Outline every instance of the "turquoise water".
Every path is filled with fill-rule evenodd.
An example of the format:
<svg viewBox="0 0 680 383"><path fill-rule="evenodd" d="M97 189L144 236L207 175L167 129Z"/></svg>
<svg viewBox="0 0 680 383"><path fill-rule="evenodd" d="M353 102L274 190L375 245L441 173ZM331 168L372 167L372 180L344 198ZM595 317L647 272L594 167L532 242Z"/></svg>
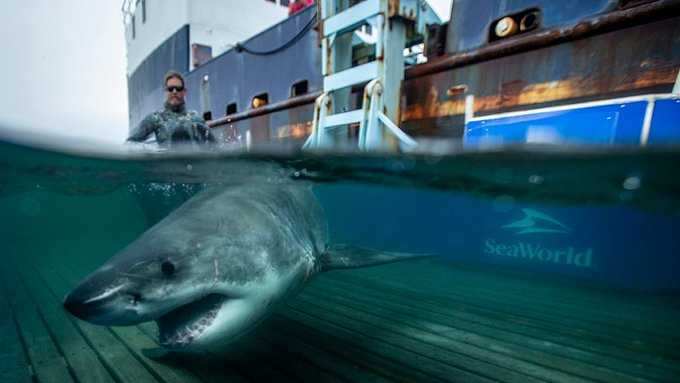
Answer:
<svg viewBox="0 0 680 383"><path fill-rule="evenodd" d="M501 152L427 156L219 154L127 153L101 150L44 149L4 142L0 143L0 203L3 219L0 230L3 247L0 292L0 329L6 346L0 352L1 381L342 381L424 382L435 381L680 381L680 335L676 329L680 319L680 242L677 238L680 208L679 151L667 150L568 151L519 148ZM141 351L156 346L155 324L109 328L80 321L62 309L61 300L76 283L202 189L246 184L276 186L282 179L312 186L328 218L331 241L385 250L437 254L433 259L321 274L298 295L222 356L171 356L157 362Z"/></svg>

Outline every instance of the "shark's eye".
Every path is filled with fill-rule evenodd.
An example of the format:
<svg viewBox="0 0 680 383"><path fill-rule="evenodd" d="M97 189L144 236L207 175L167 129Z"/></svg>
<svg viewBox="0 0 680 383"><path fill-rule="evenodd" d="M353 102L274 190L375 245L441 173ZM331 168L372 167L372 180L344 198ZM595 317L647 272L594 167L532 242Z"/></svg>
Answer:
<svg viewBox="0 0 680 383"><path fill-rule="evenodd" d="M131 298L130 301L131 304L135 305L141 301L142 299L141 294L134 292L129 294Z"/></svg>
<svg viewBox="0 0 680 383"><path fill-rule="evenodd" d="M173 275L175 271L175 267L173 263L169 261L166 260L161 263L161 272L166 276L171 276Z"/></svg>

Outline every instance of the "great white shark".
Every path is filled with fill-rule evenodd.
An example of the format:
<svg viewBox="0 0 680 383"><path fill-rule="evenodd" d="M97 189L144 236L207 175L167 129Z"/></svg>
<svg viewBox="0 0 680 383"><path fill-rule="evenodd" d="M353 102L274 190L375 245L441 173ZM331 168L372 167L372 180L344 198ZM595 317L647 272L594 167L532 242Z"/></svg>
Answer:
<svg viewBox="0 0 680 383"><path fill-rule="evenodd" d="M217 188L201 192L144 233L78 284L64 299L64 307L77 318L96 324L110 326L122 326L154 321L158 324L160 350L185 353L219 352L256 326L280 303L296 294L314 275L328 270L369 266L428 256L423 255L378 251L345 245L331 245L328 241L327 225L322 208L308 186L280 185Z"/></svg>

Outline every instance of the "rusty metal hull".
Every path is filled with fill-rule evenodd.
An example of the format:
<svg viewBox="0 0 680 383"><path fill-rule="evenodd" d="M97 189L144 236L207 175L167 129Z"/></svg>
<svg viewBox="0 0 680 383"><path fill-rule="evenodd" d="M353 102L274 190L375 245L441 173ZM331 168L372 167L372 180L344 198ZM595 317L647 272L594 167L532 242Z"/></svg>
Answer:
<svg viewBox="0 0 680 383"><path fill-rule="evenodd" d="M465 100L465 95L474 95L474 113L478 115L497 113L532 107L543 106L653 92L671 92L680 66L680 16L541 48L461 66L457 66L440 72L422 75L423 69L413 68L403 86L401 122L406 131L414 135L437 136L461 136L463 131Z"/></svg>
<svg viewBox="0 0 680 383"><path fill-rule="evenodd" d="M270 105L270 109L251 113L246 112L224 117L219 120L210 122L215 136L227 146L233 149L245 149L257 151L275 151L273 152L296 150L300 149L312 130L312 123L314 104L312 97L299 97L296 103L283 102L276 105Z"/></svg>
<svg viewBox="0 0 680 383"><path fill-rule="evenodd" d="M545 26L525 34L485 44L464 52L457 51L406 70L401 89L399 119L401 127L409 134L422 137L463 137L465 97L474 95L473 111L475 115L486 115L524 109L650 93L667 93L671 91L680 67L680 0L630 1L620 3L641 5L610 9L605 0L596 15L582 16L565 24L556 14L553 29L546 18ZM248 135L251 146L301 144L310 130L314 99L322 85L318 31L311 29L305 37L283 52L276 55L263 57L230 51L188 74L186 78L189 89L201 89L202 81L208 79L212 84L208 91L212 105L201 107L199 92L190 92L187 103L190 108L210 112L218 119L211 124L224 140L244 145ZM289 19L249 40L250 45L278 46L300 28L300 22L310 19L312 12L310 8L305 13ZM162 103L162 88L151 90L139 86L130 98L132 124ZM293 84L301 80L308 81L308 95L291 98ZM262 92L268 94L270 105L250 110L251 99ZM229 104L239 105L240 113L219 117ZM454 35L462 35L460 29Z"/></svg>

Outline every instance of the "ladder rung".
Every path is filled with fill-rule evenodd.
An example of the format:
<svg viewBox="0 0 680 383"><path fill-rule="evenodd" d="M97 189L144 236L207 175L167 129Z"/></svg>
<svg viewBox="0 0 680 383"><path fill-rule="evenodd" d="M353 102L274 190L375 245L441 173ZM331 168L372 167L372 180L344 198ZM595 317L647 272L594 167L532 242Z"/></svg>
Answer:
<svg viewBox="0 0 680 383"><path fill-rule="evenodd" d="M327 92L366 82L378 77L378 61L373 61L368 63L364 64L324 77L323 89Z"/></svg>
<svg viewBox="0 0 680 383"><path fill-rule="evenodd" d="M323 122L324 128L329 128L337 126L360 122L363 118L363 110L361 109L351 111L327 116Z"/></svg>
<svg viewBox="0 0 680 383"><path fill-rule="evenodd" d="M364 22L364 20L376 15L380 12L380 0L365 0L335 15L330 17L324 21L324 36L326 37L336 33L342 33L342 32L354 29Z"/></svg>

